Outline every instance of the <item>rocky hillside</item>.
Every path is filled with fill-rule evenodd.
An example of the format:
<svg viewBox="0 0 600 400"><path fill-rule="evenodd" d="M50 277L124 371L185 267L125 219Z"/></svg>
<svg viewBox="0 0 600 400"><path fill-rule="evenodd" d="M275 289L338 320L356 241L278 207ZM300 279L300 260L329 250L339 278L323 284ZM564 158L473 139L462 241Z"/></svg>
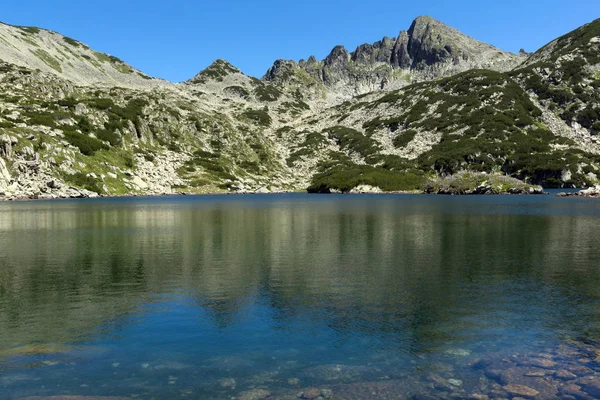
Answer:
<svg viewBox="0 0 600 400"><path fill-rule="evenodd" d="M43 29L0 25L0 198L45 198L135 194L292 191L308 189L317 192L426 190L443 192L453 188L462 193L527 192L527 187L502 175L545 186L588 186L597 184L600 173L600 95L600 19L554 41L530 56L506 53L468 37L430 18L422 17L398 37L359 47L353 54L338 46L325 61L277 62L262 80L247 76L226 61L220 59L188 81L178 85L150 78L115 58L90 49L82 43Z"/></svg>
<svg viewBox="0 0 600 400"><path fill-rule="evenodd" d="M502 51L488 44L477 41L431 17L421 16L414 21L408 31L401 31L397 38L385 38L373 44L363 44L351 53L342 46L336 46L324 60L318 62L314 56L299 62L284 60L278 60L262 79L284 86L294 84L311 88L324 86L331 95L340 98L347 98L374 91L396 89L406 86L411 83L430 80L449 76L472 69L481 68L504 72L513 69L525 60L525 54L518 55Z"/></svg>
<svg viewBox="0 0 600 400"><path fill-rule="evenodd" d="M153 79L114 56L94 51L82 42L51 31L34 27L15 26L0 23L0 60L15 65L54 74L76 85L95 85L127 87L146 87L158 85L168 85L168 82Z"/></svg>

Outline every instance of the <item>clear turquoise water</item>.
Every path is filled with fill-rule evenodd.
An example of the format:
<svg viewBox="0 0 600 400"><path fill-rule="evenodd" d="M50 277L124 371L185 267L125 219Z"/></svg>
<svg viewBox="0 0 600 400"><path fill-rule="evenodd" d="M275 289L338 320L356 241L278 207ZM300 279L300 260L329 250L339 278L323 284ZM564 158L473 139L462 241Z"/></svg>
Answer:
<svg viewBox="0 0 600 400"><path fill-rule="evenodd" d="M600 369L592 354L600 335L600 201L546 196L429 197L401 195L317 196L295 195L140 198L8 203L0 203L0 398L66 395L120 396L143 399L162 398L230 398L258 388L268 391L271 398L293 398L308 387L332 390L334 398L392 398L464 396L501 390L484 366L509 357L516 367L541 354L565 365L588 355L585 366L595 375ZM540 392L560 396L561 384L550 379L557 392ZM461 380L445 388L436 381Z"/></svg>

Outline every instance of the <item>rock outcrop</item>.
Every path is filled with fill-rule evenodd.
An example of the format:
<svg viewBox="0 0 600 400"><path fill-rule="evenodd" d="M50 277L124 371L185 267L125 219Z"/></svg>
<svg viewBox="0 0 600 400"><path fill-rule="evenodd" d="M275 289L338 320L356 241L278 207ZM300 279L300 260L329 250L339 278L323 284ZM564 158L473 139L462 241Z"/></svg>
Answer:
<svg viewBox="0 0 600 400"><path fill-rule="evenodd" d="M402 31L397 38L384 37L381 41L371 44L362 44L352 54L342 46L336 46L324 60L319 62L313 57L298 63L292 61L278 60L262 79L266 81L284 84L289 80L291 74L307 74L314 82L323 83L329 90L342 97L350 97L375 90L390 90L400 88L410 83L450 76L470 69L481 68L503 72L513 69L525 60L525 55L506 52L471 38L433 18L424 16L415 19L408 31Z"/></svg>
<svg viewBox="0 0 600 400"><path fill-rule="evenodd" d="M590 188L586 189L575 192L568 193L566 192L562 192L556 195L559 197L575 197L596 198L600 198L600 186Z"/></svg>

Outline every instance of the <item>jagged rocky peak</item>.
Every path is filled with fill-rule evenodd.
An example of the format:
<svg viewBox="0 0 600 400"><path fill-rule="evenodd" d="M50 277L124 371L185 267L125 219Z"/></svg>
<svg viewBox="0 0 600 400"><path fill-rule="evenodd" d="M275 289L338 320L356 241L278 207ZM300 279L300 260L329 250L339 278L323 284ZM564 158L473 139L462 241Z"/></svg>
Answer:
<svg viewBox="0 0 600 400"><path fill-rule="evenodd" d="M223 82L226 77L232 74L242 74L241 70L240 70L227 61L223 59L218 59L191 79L186 82L192 84L201 84L206 83L209 81Z"/></svg>
<svg viewBox="0 0 600 400"><path fill-rule="evenodd" d="M269 69L265 75L265 80L270 81L278 81L280 82L289 80L293 75L295 70L299 67L305 65L305 61L303 59L298 63L294 61L290 60L279 59L274 62L273 66Z"/></svg>
<svg viewBox="0 0 600 400"><path fill-rule="evenodd" d="M346 50L344 46L338 45L333 49L329 55L325 58L324 62L326 66L346 66L350 58L350 53Z"/></svg>
<svg viewBox="0 0 600 400"><path fill-rule="evenodd" d="M502 71L514 68L520 59L517 55L502 51L488 44L478 41L439 21L427 16L422 16L414 20L406 35L400 35L400 40L407 40L406 47L408 59L412 62L411 68L422 70L437 63L450 63L456 66L463 64L471 68L475 67L488 68ZM453 68L454 72L461 72Z"/></svg>
<svg viewBox="0 0 600 400"><path fill-rule="evenodd" d="M422 16L415 19L407 31L401 31L397 38L385 37L381 40L372 44L363 44L350 54L343 46L336 46L328 56L320 63L314 58L299 63L287 62L291 66L303 68L309 75L323 83L332 92L354 95L379 88L390 89L401 87L413 81L422 81L448 76L474 68L483 68L501 71L511 70L520 64L525 58L524 56L502 51L488 44L480 42L433 18L426 16ZM286 80L278 77L285 72L283 60L279 60L263 78L268 81L281 82ZM393 72L395 70L404 70L406 74Z"/></svg>
<svg viewBox="0 0 600 400"><path fill-rule="evenodd" d="M394 46L396 42L396 38L391 38L385 37L380 41L370 44L363 44L357 47L357 48L351 55L352 61L361 64L370 64L376 62L380 62L384 63L389 61L391 59Z"/></svg>

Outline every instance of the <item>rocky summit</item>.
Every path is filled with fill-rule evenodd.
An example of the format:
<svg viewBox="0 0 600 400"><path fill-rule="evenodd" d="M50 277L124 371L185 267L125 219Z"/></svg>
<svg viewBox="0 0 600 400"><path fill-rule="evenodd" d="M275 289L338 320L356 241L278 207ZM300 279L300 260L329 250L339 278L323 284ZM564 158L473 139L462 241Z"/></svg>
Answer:
<svg viewBox="0 0 600 400"><path fill-rule="evenodd" d="M224 60L218 60L188 81L176 84L150 77L112 55L96 52L81 42L41 28L0 24L0 195L1 199L75 197L185 193L310 191L315 192L378 192L401 191L471 193L539 193L543 187L592 187L600 182L600 19L551 42L533 54L505 52L471 38L429 17L419 17L397 37L359 46L353 53L337 45L324 60L276 61L262 79L252 78Z"/></svg>
<svg viewBox="0 0 600 400"><path fill-rule="evenodd" d="M504 72L512 69L524 61L524 56L502 51L488 44L477 41L431 17L421 16L414 21L408 31L403 31L395 38L385 38L373 44L363 44L350 54L343 46L336 46L324 60L318 62L313 55L306 61L299 62L278 60L265 76L264 80L285 85L295 81L324 85L330 93L340 98L347 98L374 91L396 89L403 87L415 82L425 81L453 75L473 68L484 68Z"/></svg>

